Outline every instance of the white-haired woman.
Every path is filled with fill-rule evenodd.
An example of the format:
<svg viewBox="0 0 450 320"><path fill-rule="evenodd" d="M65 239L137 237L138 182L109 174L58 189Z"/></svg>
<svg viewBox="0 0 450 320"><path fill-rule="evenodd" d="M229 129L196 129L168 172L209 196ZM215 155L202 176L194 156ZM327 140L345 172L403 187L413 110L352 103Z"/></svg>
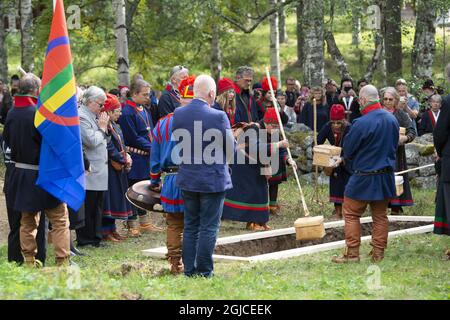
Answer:
<svg viewBox="0 0 450 320"><path fill-rule="evenodd" d="M400 99L399 95L395 88L391 87L383 88L382 99L384 109L393 114L401 127L406 128L406 135L400 135L399 140L396 157L396 172L407 170L407 163L405 149L405 144L412 142L416 136L416 132L409 117L406 112L398 107ZM403 175L404 180L403 187L404 191L402 195L390 201L389 205L392 214L398 214L403 212L402 206L413 206L414 204L409 182L408 174Z"/></svg>
<svg viewBox="0 0 450 320"><path fill-rule="evenodd" d="M86 158L90 163L91 172L85 178L86 195L85 202L85 223L83 227L76 230L77 238L77 242L79 246L91 245L96 247L100 246L100 242L102 239L102 222L103 194L108 188L108 174L107 133L107 129L109 117L106 113L101 111L106 99L106 94L101 88L94 86L90 86L84 93L81 106L79 110L81 139Z"/></svg>

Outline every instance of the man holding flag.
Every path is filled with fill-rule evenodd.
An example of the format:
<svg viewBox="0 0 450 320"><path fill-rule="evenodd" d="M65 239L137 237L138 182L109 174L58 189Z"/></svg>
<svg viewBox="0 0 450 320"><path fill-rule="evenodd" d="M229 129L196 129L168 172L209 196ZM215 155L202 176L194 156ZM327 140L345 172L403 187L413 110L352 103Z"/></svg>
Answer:
<svg viewBox="0 0 450 320"><path fill-rule="evenodd" d="M36 230L38 219L37 212L44 211L52 224L52 233L57 265L63 265L69 261L70 251L70 238L68 212L66 205L77 211L83 203L85 196L83 159L76 94L76 88L63 2L62 0L55 0L54 11L43 70L41 89L39 93L39 80L31 81L22 81L21 92L25 95L17 102L14 110L8 114L5 130L6 135L5 140L11 149L11 158L15 163L9 184L12 208L22 213L21 228L21 248L27 264L36 266ZM38 95L38 99L30 95Z"/></svg>
<svg viewBox="0 0 450 320"><path fill-rule="evenodd" d="M34 267L42 266L41 262L35 259L37 252L36 236L40 218L39 211L45 212L52 225L52 235L55 251L57 265L63 265L68 262L70 254L69 242L70 238L68 213L66 205L39 187L35 185L39 170L39 160L42 140L42 136L33 125L37 101L36 95L39 93L40 79L28 73L19 83L19 94L14 97L14 108L8 113L4 130L4 139L11 149L11 159L16 163L11 171L8 186L8 206L21 213L20 244L25 264Z"/></svg>

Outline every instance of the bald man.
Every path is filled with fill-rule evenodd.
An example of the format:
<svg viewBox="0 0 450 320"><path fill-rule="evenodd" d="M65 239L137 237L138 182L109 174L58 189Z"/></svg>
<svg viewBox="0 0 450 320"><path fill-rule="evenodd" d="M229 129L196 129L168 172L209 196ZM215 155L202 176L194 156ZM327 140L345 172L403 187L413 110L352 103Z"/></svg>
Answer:
<svg viewBox="0 0 450 320"><path fill-rule="evenodd" d="M181 149L181 157L176 184L182 191L184 203L184 224L182 257L184 265L184 272L186 276L197 276L211 277L213 273L213 261L212 257L219 229L226 190L231 189L232 185L228 164L228 160L232 158L234 153L234 140L226 113L212 108L216 95L216 84L210 76L201 75L194 81L194 100L186 106L175 110L173 118L173 136L175 141L180 141L175 148ZM211 136L206 137L210 134L214 136L214 151L211 151Z"/></svg>
<svg viewBox="0 0 450 320"><path fill-rule="evenodd" d="M360 232L360 218L368 206L370 206L373 221L372 244L371 258L373 262L380 262L384 257L384 251L387 245L388 233L388 224L387 211L389 199L396 197L394 172L396 161L396 153L399 137L399 124L393 115L383 109L380 103L377 89L370 84L361 89L360 96L361 112L362 116L354 121L350 130L346 137L343 148L344 152L342 160L348 164L353 172L345 188L343 210L345 221L345 232L346 248L342 257L333 257L332 261L336 263L359 262Z"/></svg>

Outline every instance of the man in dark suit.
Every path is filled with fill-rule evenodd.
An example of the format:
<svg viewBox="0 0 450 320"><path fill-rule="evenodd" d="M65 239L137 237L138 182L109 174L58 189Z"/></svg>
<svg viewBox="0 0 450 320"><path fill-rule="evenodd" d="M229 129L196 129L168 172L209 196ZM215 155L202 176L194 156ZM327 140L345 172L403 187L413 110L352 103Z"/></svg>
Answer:
<svg viewBox="0 0 450 320"><path fill-rule="evenodd" d="M436 169L439 176L438 183L434 228L434 233L439 234L450 235L450 229L449 225L450 221L450 94L444 98L440 114L433 132L434 143L437 155ZM446 68L447 77L450 82L450 63ZM450 248L446 252L446 258L450 260Z"/></svg>
<svg viewBox="0 0 450 320"><path fill-rule="evenodd" d="M202 75L197 77L194 86L194 100L186 106L175 110L173 122L173 139L180 142L176 146L181 157L176 185L182 190L184 202L184 225L182 257L186 276L200 276L209 277L213 276L213 253L219 229L226 190L233 188L227 161L233 157L234 151L234 140L226 113L210 107L214 102L216 95L216 84L210 76Z"/></svg>

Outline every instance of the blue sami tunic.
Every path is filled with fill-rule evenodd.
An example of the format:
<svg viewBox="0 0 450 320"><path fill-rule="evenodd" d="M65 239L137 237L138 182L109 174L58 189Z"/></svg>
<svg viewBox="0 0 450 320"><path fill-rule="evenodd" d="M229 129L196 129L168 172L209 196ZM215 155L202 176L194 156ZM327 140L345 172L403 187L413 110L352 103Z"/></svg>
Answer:
<svg viewBox="0 0 450 320"><path fill-rule="evenodd" d="M132 215L131 204L126 200L125 196L128 186L128 182L127 175L124 168L120 171L115 170L111 164L111 160L125 165L126 161L125 154L125 147L123 143L123 135L121 129L117 123L111 123L108 129L111 136L111 138L107 145L108 153L108 190L104 193L103 210L103 215L115 219L123 219L125 220Z"/></svg>
<svg viewBox="0 0 450 320"><path fill-rule="evenodd" d="M341 164L340 166L334 169L332 174L330 177L330 184L329 188L330 202L338 204L342 204L344 200L344 195L345 187L349 179L350 175L349 171L345 165ZM323 144L327 139L332 146L342 147L343 143L350 128L350 123L347 123L344 130L338 136L334 133L330 122L328 122L320 131L318 134L317 141L318 144Z"/></svg>
<svg viewBox="0 0 450 320"><path fill-rule="evenodd" d="M173 119L173 113L171 113L160 119L157 124L152 133L153 135L152 150L150 164L151 162L151 183L155 185L159 184L161 180L161 173L167 169L177 167L172 160L172 151L176 145L176 142L171 140ZM161 201L164 211L168 213L180 213L184 212L184 202L182 198L182 193L180 188L176 187L176 173L168 173L165 177L161 192Z"/></svg>
<svg viewBox="0 0 450 320"><path fill-rule="evenodd" d="M345 189L345 196L354 200L367 201L380 201L386 199L391 199L396 197L394 172L396 164L396 154L399 136L399 125L395 117L387 111L381 109L381 105L377 102L363 110L362 117L355 119L350 130L345 139L343 149L345 162L350 163L353 174L350 178ZM369 175L363 174L383 169L387 169L392 172L386 173Z"/></svg>
<svg viewBox="0 0 450 320"><path fill-rule="evenodd" d="M130 152L133 162L131 170L128 174L128 179L133 180L141 180L148 179L150 168L151 135L153 127L152 118L145 108L137 106L135 102L128 100L122 110L122 114L119 120L119 124L122 130L126 147L129 152Z"/></svg>
<svg viewBox="0 0 450 320"><path fill-rule="evenodd" d="M260 160L251 162L248 157L249 150L253 150L259 156L259 148L267 148L269 147L258 142L259 139L249 139L249 143L253 144L251 149L248 145L243 149L238 148L232 165L231 166L233 188L227 191L223 209L222 219L245 222L266 223L269 219L269 210L268 183L266 177L261 174L262 165ZM245 159L245 163L238 163L238 153ZM258 134L258 130L250 129L256 131L255 134Z"/></svg>

